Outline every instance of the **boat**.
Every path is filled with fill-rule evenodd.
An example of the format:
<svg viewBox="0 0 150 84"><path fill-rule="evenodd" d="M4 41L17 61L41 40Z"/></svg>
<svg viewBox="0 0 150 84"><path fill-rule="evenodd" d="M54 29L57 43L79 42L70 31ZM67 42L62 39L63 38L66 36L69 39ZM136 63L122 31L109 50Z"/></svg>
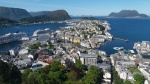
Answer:
<svg viewBox="0 0 150 84"><path fill-rule="evenodd" d="M125 48L123 47L113 47L114 50L123 50Z"/></svg>
<svg viewBox="0 0 150 84"><path fill-rule="evenodd" d="M38 34L40 34L49 33L50 35L51 31L49 28L47 28L43 30L36 30L33 34L33 36L38 36Z"/></svg>
<svg viewBox="0 0 150 84"><path fill-rule="evenodd" d="M21 37L26 37L27 35L27 34L23 32L19 32L17 33L10 33L0 36L0 44L11 43L9 42L19 41L23 38Z"/></svg>

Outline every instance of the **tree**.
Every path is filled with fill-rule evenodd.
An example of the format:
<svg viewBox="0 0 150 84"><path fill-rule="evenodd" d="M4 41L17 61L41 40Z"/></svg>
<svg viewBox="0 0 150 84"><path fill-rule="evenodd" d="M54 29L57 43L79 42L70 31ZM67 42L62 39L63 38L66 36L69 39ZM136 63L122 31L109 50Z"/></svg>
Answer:
<svg viewBox="0 0 150 84"><path fill-rule="evenodd" d="M114 84L123 84L123 80L119 77L117 72L113 66L112 71L112 76Z"/></svg>
<svg viewBox="0 0 150 84"><path fill-rule="evenodd" d="M7 83L8 83L9 77L8 79L9 74L8 71L9 73L9 68L8 64L0 60L0 84Z"/></svg>
<svg viewBox="0 0 150 84"><path fill-rule="evenodd" d="M133 84L128 80L127 80L123 83L126 84Z"/></svg>
<svg viewBox="0 0 150 84"><path fill-rule="evenodd" d="M59 71L60 70L62 65L61 66L60 61L55 61L51 63L51 67L50 70L53 71Z"/></svg>
<svg viewBox="0 0 150 84"><path fill-rule="evenodd" d="M21 77L21 73L15 65L6 63L0 60L0 84L21 84L22 81Z"/></svg>
<svg viewBox="0 0 150 84"><path fill-rule="evenodd" d="M20 70L14 65L13 64L9 64L10 74L9 72L10 76L10 80L9 78L11 84L21 84L22 83L22 79Z"/></svg>
<svg viewBox="0 0 150 84"><path fill-rule="evenodd" d="M83 66L80 60L76 59L75 66L77 68L81 70L83 69Z"/></svg>
<svg viewBox="0 0 150 84"><path fill-rule="evenodd" d="M57 84L63 84L61 83L65 80L65 76L61 71L58 71L54 72L50 72L48 75L49 78L55 80L53 81Z"/></svg>
<svg viewBox="0 0 150 84"><path fill-rule="evenodd" d="M133 77L135 81L136 84L144 84L145 79L144 76L143 76L139 74L135 74L134 76L133 74Z"/></svg>
<svg viewBox="0 0 150 84"><path fill-rule="evenodd" d="M66 75L68 79L69 80L74 81L78 79L78 77L77 73L73 70L71 70L71 71L66 74Z"/></svg>
<svg viewBox="0 0 150 84"><path fill-rule="evenodd" d="M25 69L22 74L22 78L23 84L27 84L28 80L27 81L28 75L33 71L30 69Z"/></svg>
<svg viewBox="0 0 150 84"><path fill-rule="evenodd" d="M38 41L36 44L37 47L40 47L41 45L40 41L39 43Z"/></svg>
<svg viewBox="0 0 150 84"><path fill-rule="evenodd" d="M84 83L87 84L101 84L103 77L103 73L102 69L100 69L94 66L91 66L90 69L89 69L84 77Z"/></svg>

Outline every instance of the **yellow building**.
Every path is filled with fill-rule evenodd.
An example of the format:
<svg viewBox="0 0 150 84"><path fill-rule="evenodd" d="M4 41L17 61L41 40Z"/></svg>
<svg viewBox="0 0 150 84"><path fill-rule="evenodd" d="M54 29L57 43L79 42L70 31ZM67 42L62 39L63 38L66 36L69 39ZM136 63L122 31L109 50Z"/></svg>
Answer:
<svg viewBox="0 0 150 84"><path fill-rule="evenodd" d="M94 31L97 29L94 27L89 30Z"/></svg>
<svg viewBox="0 0 150 84"><path fill-rule="evenodd" d="M80 43L81 41L80 37L74 37L73 40L74 43Z"/></svg>

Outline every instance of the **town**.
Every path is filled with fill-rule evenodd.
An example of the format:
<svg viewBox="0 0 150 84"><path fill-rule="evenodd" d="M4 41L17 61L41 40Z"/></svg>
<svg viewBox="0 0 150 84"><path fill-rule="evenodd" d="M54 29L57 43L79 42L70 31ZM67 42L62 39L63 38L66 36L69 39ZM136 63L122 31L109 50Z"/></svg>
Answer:
<svg viewBox="0 0 150 84"><path fill-rule="evenodd" d="M88 68L92 66L95 66L102 69L103 71L103 84L111 84L113 79L114 80L115 78L114 84L120 84L124 82L132 82L130 83L141 82L138 84L142 84L141 81L145 84L150 84L150 74L149 70L150 66L149 67L150 62L149 58L150 46L150 42L146 41L134 43L134 50L130 50L126 51L126 50L122 48L118 49L118 53L111 54L110 56L107 56L107 52L95 49L101 46L101 44L106 43L104 42L113 40L113 36L107 31L111 30L111 29L108 22L104 20L92 20L76 19L74 20L70 20L62 21L68 24L68 26L67 27L63 27L53 32L52 31L51 29L47 28L44 30L36 30L33 34L33 36L28 36L30 37L25 36L20 39L24 42L23 43L19 49L12 49L8 51L10 52L1 52L0 55L1 60L8 63L12 63L17 66L19 70L23 73L24 69L29 68L33 71L35 71L48 65L55 61L60 61L61 65L66 66L64 67L69 67L73 64L75 64L77 60L81 61L82 65L84 65ZM141 77L141 79L136 79L137 76ZM118 74L116 74L112 72L116 72ZM119 80L123 82L118 82ZM119 77L117 80L117 76Z"/></svg>

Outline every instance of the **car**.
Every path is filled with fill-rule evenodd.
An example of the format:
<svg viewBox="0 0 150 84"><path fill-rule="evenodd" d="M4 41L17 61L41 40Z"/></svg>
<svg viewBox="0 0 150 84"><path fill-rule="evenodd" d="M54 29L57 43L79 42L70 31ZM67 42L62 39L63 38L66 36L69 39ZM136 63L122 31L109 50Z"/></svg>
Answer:
<svg viewBox="0 0 150 84"><path fill-rule="evenodd" d="M41 64L35 63L33 63L30 69L33 71L35 71L35 70L45 67Z"/></svg>

